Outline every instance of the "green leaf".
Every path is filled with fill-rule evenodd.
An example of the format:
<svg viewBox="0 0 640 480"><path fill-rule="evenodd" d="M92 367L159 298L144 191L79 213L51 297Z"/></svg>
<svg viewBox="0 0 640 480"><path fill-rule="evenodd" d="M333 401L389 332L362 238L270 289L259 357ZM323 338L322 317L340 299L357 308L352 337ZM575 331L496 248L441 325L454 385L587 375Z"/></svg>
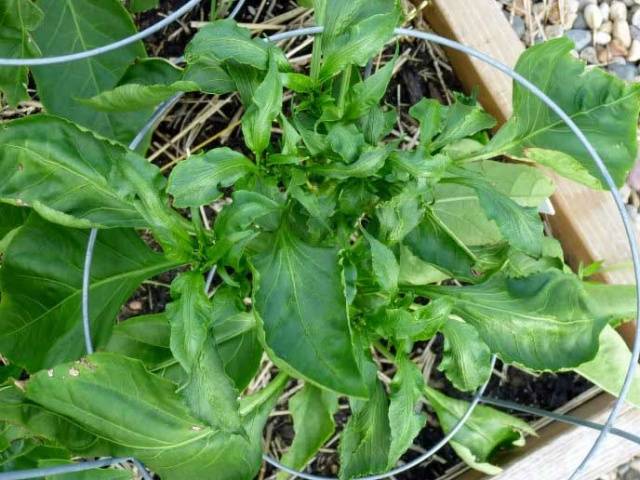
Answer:
<svg viewBox="0 0 640 480"><path fill-rule="evenodd" d="M361 117L367 113L372 107L377 106L384 97L387 91L387 88L391 80L396 62L396 58L394 58L372 75L364 80L356 84L352 87L352 91L350 99L345 110L345 118L350 119L356 119Z"/></svg>
<svg viewBox="0 0 640 480"><path fill-rule="evenodd" d="M173 301L167 307L167 314L171 327L170 347L174 356L189 375L183 391L187 403L193 415L210 425L232 433L242 433L241 421L238 409L238 393L226 373L212 333L213 310L206 293L203 274L191 271L183 273L174 280L171 289Z"/></svg>
<svg viewBox="0 0 640 480"><path fill-rule="evenodd" d="M478 196L471 187L441 183L436 186L433 210L439 219L467 246L473 246L498 243L503 241L503 237L495 223L488 218L480 204ZM540 170L528 166L511 164L493 161L483 161L466 165L465 170L473 172L474 177L483 179L499 192L507 196L523 207L539 207L554 191L554 185Z"/></svg>
<svg viewBox="0 0 640 480"><path fill-rule="evenodd" d="M310 384L306 384L303 388L290 399L289 406L293 417L295 436L292 444L280 461L285 465L297 470L302 470L331 436L336 428L333 415L338 406L336 393L320 389ZM286 472L279 472L277 476L278 480L290 478Z"/></svg>
<svg viewBox="0 0 640 480"><path fill-rule="evenodd" d="M135 206L136 188L123 174L122 167L131 162L137 162L139 167L156 188L163 187L163 180L158 170L140 157L127 157L127 151L122 146L105 140L63 119L45 115L36 115L13 121L0 128L0 167L6 176L0 187L0 201L21 205L31 206L39 213L52 221L77 227L145 227L149 225Z"/></svg>
<svg viewBox="0 0 640 480"><path fill-rule="evenodd" d="M400 245L399 282L402 285L426 285L432 283L437 283L450 278L447 274L425 262L415 255L407 246Z"/></svg>
<svg viewBox="0 0 640 480"><path fill-rule="evenodd" d="M339 448L340 462L339 479L350 479L385 471L388 463L391 435L389 421L389 405L386 392L380 382L376 380L371 390L371 398L367 401L351 400L352 415L346 425L341 437Z"/></svg>
<svg viewBox="0 0 640 480"><path fill-rule="evenodd" d="M490 475L494 475L501 472L500 468L490 464L489 461L498 450L507 447L524 445L524 434L535 435L535 431L526 423L517 418L494 409L483 405L478 405L459 431L455 434L450 443L454 450L466 464L475 469ZM444 432L448 433L465 413L469 406L469 402L448 397L432 388L426 387L425 392L426 397L435 411L439 422Z"/></svg>
<svg viewBox="0 0 640 480"><path fill-rule="evenodd" d="M184 81L180 80L167 85L155 85L127 84L121 85L112 90L105 91L91 98L85 99L81 99L83 104L87 105L100 111L109 112L116 112L120 111L127 112L142 110L154 107L179 92L193 92L199 90L199 85L192 81Z"/></svg>
<svg viewBox="0 0 640 480"><path fill-rule="evenodd" d="M504 238L514 247L535 257L542 256L543 225L537 210L533 208L522 207L507 196L501 193L486 182L477 178L468 177L466 178L453 178L448 181L475 189L479 202L488 219L495 221Z"/></svg>
<svg viewBox="0 0 640 480"><path fill-rule="evenodd" d="M585 69L585 63L572 56L573 44L568 38L560 38L536 46L524 52L516 67L516 71L531 81L548 95L573 119L601 155L615 182L621 186L636 159L637 148L636 133L638 114L640 110L640 85L625 82L601 69ZM502 128L486 148L485 153L494 155L505 154L518 158L526 158L528 149L537 148L558 151L572 157L597 179L602 180L602 176L589 155L572 131L545 105L523 86L516 84L513 93L514 115ZM556 171L561 174L567 174L566 160L562 160ZM555 169L555 162L550 160L546 165Z"/></svg>
<svg viewBox="0 0 640 480"><path fill-rule="evenodd" d="M242 65L250 66L259 70L267 70L269 66L269 51L273 48L268 43L258 39L252 39L250 31L240 27L231 19L215 21L201 28L188 45L185 51L185 58L188 64L219 65L229 61ZM279 50L275 57L276 63L283 66L287 65L287 60Z"/></svg>
<svg viewBox="0 0 640 480"><path fill-rule="evenodd" d="M379 52L387 41L392 38L394 29L399 23L401 11L399 4L396 0L354 0L346 3L340 0L326 0L323 12L316 12L316 20L325 27L321 40L323 58L322 67L320 71L320 80L325 81L342 71L348 66L353 64L364 66L368 60Z"/></svg>
<svg viewBox="0 0 640 480"><path fill-rule="evenodd" d="M27 384L26 397L54 413L67 417L83 428L113 443L118 455L136 457L165 480L177 480L187 478L212 478L227 480L254 477L260 468L262 428L284 384L281 380L275 380L248 403L243 419L243 424L249 438L223 432L205 425L193 417L176 392L174 384L146 371L141 362L114 354L97 353L80 362L58 365L51 372L43 371L31 377Z"/></svg>
<svg viewBox="0 0 640 480"><path fill-rule="evenodd" d="M496 124L496 120L477 105L468 105L458 98L452 106L446 107L444 115L444 121L442 126L442 130L431 144L430 149L436 150L485 130L493 128Z"/></svg>
<svg viewBox="0 0 640 480"><path fill-rule="evenodd" d="M385 243L393 245L403 240L407 234L416 228L423 218L425 210L421 205L416 192L410 188L406 188L399 194L385 202L378 203L376 207L376 216L380 224L381 234Z"/></svg>
<svg viewBox="0 0 640 480"><path fill-rule="evenodd" d="M0 245L2 244L4 239L12 232L23 224L29 215L29 210L25 208L16 207L12 205L4 204L0 204Z"/></svg>
<svg viewBox="0 0 640 480"><path fill-rule="evenodd" d="M562 152L558 151L539 148L527 148L526 155L528 159L541 165L551 168L561 175L565 177L585 185L593 189L599 189L603 188L599 179L593 176L585 166L573 157Z"/></svg>
<svg viewBox="0 0 640 480"><path fill-rule="evenodd" d="M450 232L446 228L434 215L427 213L418 226L409 233L404 239L404 243L415 256L427 263L450 275L465 279L472 279L472 268L475 262L475 258L468 248Z"/></svg>
<svg viewBox="0 0 640 480"><path fill-rule="evenodd" d="M311 247L295 237L286 229L282 229L269 250L253 258L254 286L253 298L256 313L263 325L266 344L272 360L317 384L345 394L361 397L368 395L355 359L346 302L336 248Z"/></svg>
<svg viewBox="0 0 640 480"><path fill-rule="evenodd" d="M146 366L150 368L155 367L170 360L172 357L169 345L170 339L170 326L165 313L139 316L131 318L116 325L108 342L104 347L105 351L117 353L143 361Z"/></svg>
<svg viewBox="0 0 640 480"><path fill-rule="evenodd" d="M152 113L152 109L133 113L103 113L83 105L79 99L92 97L115 87L131 63L137 58L146 56L143 43L138 41L108 53L81 60L53 65L40 66L32 68L40 100L49 113L65 117L107 137L126 143L130 142L146 122ZM38 6L44 11L44 19L33 34L43 56L70 54L106 45L135 34L136 30L130 15L124 8L120 0L68 0L61 6L59 0L38 0Z"/></svg>
<svg viewBox="0 0 640 480"><path fill-rule="evenodd" d="M243 312L236 292L231 288L222 286L217 289L212 301L212 322L213 334L227 375L233 379L238 390L243 390L254 376L258 369L262 354L262 348L257 337L257 328L255 319L252 314ZM111 337L105 347L106 351L117 353L141 360L150 368L169 367L177 363L170 351L170 327L166 313L131 318L115 326Z"/></svg>
<svg viewBox="0 0 640 480"><path fill-rule="evenodd" d="M371 177L382 168L390 153L390 148L372 148L364 151L357 160L349 164L334 162L328 165L313 167L309 170L313 173L330 178L340 179L343 180L353 178L364 178Z"/></svg>
<svg viewBox="0 0 640 480"><path fill-rule="evenodd" d="M193 155L176 165L170 176L167 190L174 198L174 205L179 208L194 207L208 204L223 196L218 187L230 187L239 179L246 175L256 171L256 166L242 154L225 147L211 150L203 154Z"/></svg>
<svg viewBox="0 0 640 480"><path fill-rule="evenodd" d="M451 317L443 325L442 330L445 340L442 360L438 369L443 372L456 389L467 392L474 391L486 382L492 373L491 362L491 353L488 347L480 337L477 331L473 326Z"/></svg>
<svg viewBox="0 0 640 480"><path fill-rule="evenodd" d="M374 273L378 282L383 289L390 292L397 290L399 274L399 266L393 251L363 229L362 231L370 246L372 258L372 264Z"/></svg>
<svg viewBox="0 0 640 480"><path fill-rule="evenodd" d="M549 271L520 279L509 279L497 273L482 284L462 287L444 287L437 286L419 287L420 292L438 297L448 296L455 301L454 312L476 328L483 341L506 362L519 364L534 370L553 370L576 367L594 358L598 350L599 335L611 317L589 296L583 283L573 275L556 270Z"/></svg>
<svg viewBox="0 0 640 480"><path fill-rule="evenodd" d="M138 13L146 11L157 7L159 3L159 0L130 0L128 6L129 11L133 13Z"/></svg>
<svg viewBox="0 0 640 480"><path fill-rule="evenodd" d="M251 102L242 118L242 129L245 141L250 150L258 156L269 146L271 137L272 125L277 116L281 113L283 97L283 89L277 66L275 53L269 53L269 68L266 76L262 82L255 91Z"/></svg>
<svg viewBox="0 0 640 480"><path fill-rule="evenodd" d="M6 253L0 275L2 294L0 305L0 351L8 358L32 371L50 367L60 362L78 358L84 351L81 315L81 294L82 276L88 231L68 229L48 223L33 214L15 236ZM98 237L94 253L91 275L89 313L94 344L99 347L106 343L120 307L142 281L172 268L175 263L152 251L131 230L104 230Z"/></svg>
<svg viewBox="0 0 640 480"><path fill-rule="evenodd" d="M612 395L619 396L631 358L631 353L624 340L611 326L606 326L600 335L600 344L598 352L594 359L577 367L575 371L588 380ZM640 407L640 373L636 372L626 401L636 407Z"/></svg>
<svg viewBox="0 0 640 480"><path fill-rule="evenodd" d="M234 380L236 388L241 391L248 385L258 371L263 353L263 349L259 341L258 334L257 322L253 314L244 312L244 306L236 291L229 287L222 286L217 289L212 301L213 315L212 323L214 335L220 355L223 360L226 373Z"/></svg>
<svg viewBox="0 0 640 480"><path fill-rule="evenodd" d="M426 424L427 417L421 410L422 389L425 384L420 370L406 355L399 355L396 360L398 370L394 377L390 387L391 391L389 410L389 422L391 433L391 441L387 468L392 469L400 458L413 443L415 438Z"/></svg>
<svg viewBox="0 0 640 480"><path fill-rule="evenodd" d="M86 457L107 456L116 455L116 450L114 446L83 429L75 423L64 417L51 412L39 405L27 400L23 392L13 385L5 385L0 388L0 421L16 428L23 429L26 435L38 438L40 442L54 443L63 447L73 454Z"/></svg>
<svg viewBox="0 0 640 480"><path fill-rule="evenodd" d="M0 5L0 17L2 21L0 28L0 56L6 58L30 58L39 56L39 50L29 33L36 29L42 20L43 16L42 10L30 0L4 0ZM27 91L28 77L28 67L1 67L0 72L0 90L10 107L15 107L19 102L30 99Z"/></svg>
<svg viewBox="0 0 640 480"><path fill-rule="evenodd" d="M423 98L409 109L409 114L420 123L420 145L426 147L430 145L433 139L442 129L442 119L445 114L444 106L438 100Z"/></svg>

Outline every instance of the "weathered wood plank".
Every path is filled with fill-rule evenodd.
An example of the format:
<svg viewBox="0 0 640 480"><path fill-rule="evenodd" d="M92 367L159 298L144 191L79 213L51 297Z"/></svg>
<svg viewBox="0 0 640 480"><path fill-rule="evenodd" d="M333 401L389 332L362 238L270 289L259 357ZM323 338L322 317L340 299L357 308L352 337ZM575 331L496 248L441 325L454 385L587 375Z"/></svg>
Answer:
<svg viewBox="0 0 640 480"><path fill-rule="evenodd" d="M631 259L625 239L622 222L618 217L610 194L593 191L559 177L553 177L559 189L552 199L557 215L548 218L554 234L562 243L569 263L575 267L581 263L586 264L602 259L606 265L618 265ZM433 0L425 12L426 19L436 32L486 53L510 66L514 66L524 47L494 0ZM529 480L534 477L549 480L565 480L588 450L596 434L584 429L554 423L539 431L539 438L529 439L526 447L502 459L503 473L493 480ZM468 91L475 87L480 87L480 100L486 109L502 122L511 116L512 82L508 77L483 63L458 52L450 51L449 55L457 76ZM582 479L594 479L640 453L640 446L618 438L610 438ZM603 423L608 414L612 397L602 394L572 412L576 416ZM640 411L626 407L615 426L631 431L640 431ZM626 269L604 272L599 279L609 283L634 283L631 267ZM484 476L475 472L469 472L460 477L466 480L476 480ZM624 334L628 341L633 337L629 327Z"/></svg>

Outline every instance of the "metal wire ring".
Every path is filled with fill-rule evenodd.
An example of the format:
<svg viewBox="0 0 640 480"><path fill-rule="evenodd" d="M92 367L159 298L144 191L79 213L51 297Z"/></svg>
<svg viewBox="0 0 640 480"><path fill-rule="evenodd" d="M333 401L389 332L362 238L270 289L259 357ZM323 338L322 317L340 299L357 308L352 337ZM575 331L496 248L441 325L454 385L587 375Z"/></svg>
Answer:
<svg viewBox="0 0 640 480"><path fill-rule="evenodd" d="M435 34L398 27L395 31L396 36L407 36L436 43L472 56L494 67L506 74L533 94L559 116L580 141L594 161L613 197L616 207L624 225L626 237L630 246L636 283L636 334L633 345L631 358L620 394L615 401L610 414L600 433L589 451L568 480L574 480L586 467L589 461L597 452L611 429L629 391L640 355L640 289L640 260L638 254L638 247L629 218L616 186L606 166L598 153L577 125L557 104L534 84L504 64L479 51ZM429 452L404 465L384 474L363 477L359 480L377 480L401 473L426 460L445 444L462 426L463 422L458 422L451 432ZM273 42L304 35L316 35L322 33L324 27L308 27L272 35L268 39ZM333 480L328 477L316 476L290 469L266 454L262 457L269 463L291 474L310 480ZM486 384L476 394L461 421L466 421L479 401ZM88 281L83 287L83 304L88 298ZM83 324L89 328L89 319L84 317L84 313L89 311L83 307ZM89 278L90 262L85 262L85 276ZM87 258L91 258L94 249L87 247ZM90 339L90 333L86 330L84 335Z"/></svg>

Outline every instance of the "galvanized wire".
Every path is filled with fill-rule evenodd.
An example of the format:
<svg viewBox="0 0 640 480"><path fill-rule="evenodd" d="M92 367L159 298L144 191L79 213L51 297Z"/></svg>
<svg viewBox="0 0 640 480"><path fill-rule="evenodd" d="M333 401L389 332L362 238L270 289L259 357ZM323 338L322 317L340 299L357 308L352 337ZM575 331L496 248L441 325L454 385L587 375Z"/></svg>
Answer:
<svg viewBox="0 0 640 480"><path fill-rule="evenodd" d="M140 463L130 457L114 457L91 461L85 461L67 465L61 465L16 471L4 473L0 473L0 480L24 480L85 471L124 463L131 461L136 464L144 480L153 480L152 478Z"/></svg>
<svg viewBox="0 0 640 480"><path fill-rule="evenodd" d="M576 136L593 159L613 197L616 207L625 227L625 233L631 249L636 286L640 284L640 261L638 255L638 248L624 204L617 191L616 186L600 156L577 125L573 121L559 106L535 85L507 66L476 50L456 42L434 34L401 28L395 30L397 36L408 36L437 43L472 56L496 68L530 91L563 120ZM635 372L640 351L639 321L636 328L636 336L632 350L632 356L621 391L605 424L601 425L537 409L537 413L559 420L599 429L600 433L590 450L570 478L575 479L584 469L591 458L595 455L607 434L612 431L633 441L638 438L630 434L613 429L613 424L628 393ZM449 434L426 454L385 474L364 477L360 480L376 480L399 474L423 462L441 448L464 424L481 398L486 384L474 396L467 411ZM274 42L302 35L314 35L322 32L322 27L310 27L273 35L269 39ZM291 469L265 454L263 458L269 463L291 474L310 480L324 480L328 478L308 474ZM83 284L83 326L87 329L84 336L90 340L88 305L89 284ZM87 251L85 270L89 270L93 246L90 241ZM636 289L637 322L640 312L640 292ZM0 473L0 480L34 477L5 477ZM162 108L167 108L165 103L155 116L161 116L164 112L160 113ZM496 400L490 399L483 399L488 403ZM522 409L529 408L518 406Z"/></svg>

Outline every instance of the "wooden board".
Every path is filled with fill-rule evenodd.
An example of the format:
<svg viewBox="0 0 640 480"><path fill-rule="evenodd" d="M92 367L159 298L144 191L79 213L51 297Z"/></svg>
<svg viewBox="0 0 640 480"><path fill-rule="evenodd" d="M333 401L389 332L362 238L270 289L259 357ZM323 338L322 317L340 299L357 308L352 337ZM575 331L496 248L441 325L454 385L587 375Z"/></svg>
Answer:
<svg viewBox="0 0 640 480"><path fill-rule="evenodd" d="M552 200L557 214L548 218L555 237L560 240L567 254L567 260L573 267L602 259L606 265L617 265L630 261L630 253L626 242L622 223L617 214L611 195L605 192L596 192L559 177L553 177L558 189ZM424 15L435 32L477 49L513 67L524 50L524 46L511 27L495 0L432 0ZM548 480L565 480L588 450L595 437L593 432L584 429L553 423L538 432L540 438L530 439L526 447L503 459L504 473L492 479L507 480L529 480L533 478ZM511 116L512 81L506 76L480 61L454 51L448 51L449 56L457 76L468 91L475 87L480 87L480 101L486 109L502 122ZM638 445L616 438L610 438L582 479L594 479L628 460L640 452ZM607 417L612 397L602 394L573 412L577 416L601 422ZM616 426L631 431L640 432L640 411L626 407ZM634 283L631 266L625 269L601 273L600 280L610 283ZM459 478L474 480L484 477L476 472L470 472ZM629 325L623 334L629 343L632 338L633 326Z"/></svg>

